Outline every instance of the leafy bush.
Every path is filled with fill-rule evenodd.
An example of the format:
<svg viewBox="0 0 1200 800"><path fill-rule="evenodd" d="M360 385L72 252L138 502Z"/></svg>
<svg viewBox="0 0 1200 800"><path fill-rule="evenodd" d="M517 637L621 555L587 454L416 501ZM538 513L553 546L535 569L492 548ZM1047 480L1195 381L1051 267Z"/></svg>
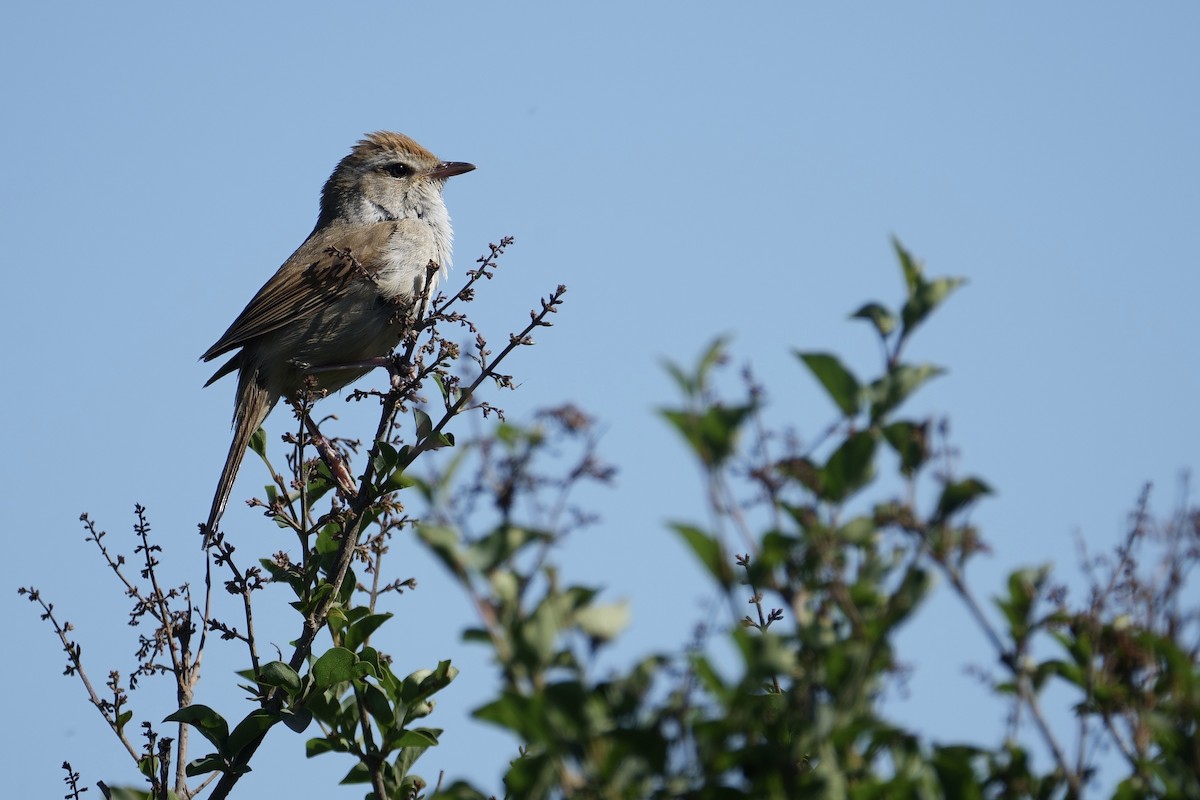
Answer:
<svg viewBox="0 0 1200 800"><path fill-rule="evenodd" d="M93 703L148 780L149 789L106 790L114 797L186 797L211 784L213 797L227 797L277 724L308 735L306 755L345 754L352 764L345 781L370 784L368 798L482 798L490 795L460 779L429 784L413 767L438 742L443 729L427 726L436 697L458 674L447 660L413 670L371 644L377 630L403 623L375 610L380 595L406 586L385 576L383 555L406 529L441 562L478 614L462 635L490 650L499 671L496 693L474 716L511 732L522 744L503 780L507 797L865 798L1081 797L1091 789L1100 739L1125 765L1113 797L1200 797L1198 625L1184 588L1200 554L1200 513L1185 507L1156 522L1144 492L1126 537L1111 555L1085 561L1091 592L1074 605L1046 567L1016 570L989 614L966 570L986 546L969 513L991 490L980 477L957 474L943 423L904 415L905 403L942 369L904 357L911 336L962 283L958 278L926 278L920 265L896 243L906 296L898 309L870 302L853 313L882 345L879 372L862 379L831 353L796 351L796 365L812 374L839 414L811 443L765 422L766 392L747 371L731 398L717 388L729 358L725 341L714 342L692 368L668 365L681 399L661 412L702 470L709 522L679 521L670 526L699 561L731 616L701 626L687 651L648 654L627 668L596 679L588 667L619 636L631 610L600 601L597 587L564 584L552 556L563 537L596 520L571 500L581 483L607 483L614 471L598 458L594 421L574 406L549 409L518 425L478 396L484 382L513 386L497 366L557 309L565 290L559 286L497 355L453 304L471 300L476 282L492 276L507 239L480 261L463 292L435 300L432 314L395 362L390 391L358 394L382 403L378 429L356 480L350 467L357 443L326 438L309 415L314 398L300 398L285 471L271 468L263 436L253 445L271 469L274 486L258 505L297 541L294 551L242 565L231 542L218 539L210 567L222 571L241 618L236 625L210 614L211 571L202 600L187 586L166 590L157 583L158 552L140 506L135 530L141 579L132 578L86 515L87 534L134 601L133 620L147 626L127 687L111 672L106 700L92 688L70 629L35 588L20 590L41 605L68 652L68 672L85 681ZM997 661L989 689L1011 702L1013 727L997 745L931 743L917 728L886 718L881 695L900 670L894 643L900 628L922 609L939 574L990 641ZM249 711L219 711L191 703L209 633L246 648L245 688L256 699ZM255 594L268 581L288 587L301 629L286 660L263 661L253 627ZM126 689L157 673L174 676L179 707L163 720L178 724L172 740L145 722L141 747L127 737L133 714ZM1070 731L1053 730L1042 707L1050 686L1067 687L1076 720ZM449 424L470 409L501 416L484 436L456 441ZM477 336L467 354L441 332L461 326ZM1029 718L1037 738L1024 742L1015 720ZM80 794L80 777L65 764L70 798ZM1030 749L1049 753L1049 768L1036 769ZM189 730L204 739L199 757L190 753ZM733 660L714 656L724 639L733 645ZM411 430L396 427L403 412L412 413ZM433 403L419 399L429 385L437 389Z"/></svg>

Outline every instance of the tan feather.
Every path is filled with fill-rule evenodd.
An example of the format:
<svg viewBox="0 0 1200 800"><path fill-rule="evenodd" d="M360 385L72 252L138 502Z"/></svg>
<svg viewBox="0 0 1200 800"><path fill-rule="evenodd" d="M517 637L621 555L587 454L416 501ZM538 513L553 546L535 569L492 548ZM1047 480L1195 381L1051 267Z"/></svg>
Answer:
<svg viewBox="0 0 1200 800"><path fill-rule="evenodd" d="M345 294L352 281L365 278L371 271L379 254L397 229L397 223L388 221L364 226L336 226L314 232L259 291L221 337L201 357L207 362L256 338L308 317ZM224 368L212 380L229 371Z"/></svg>

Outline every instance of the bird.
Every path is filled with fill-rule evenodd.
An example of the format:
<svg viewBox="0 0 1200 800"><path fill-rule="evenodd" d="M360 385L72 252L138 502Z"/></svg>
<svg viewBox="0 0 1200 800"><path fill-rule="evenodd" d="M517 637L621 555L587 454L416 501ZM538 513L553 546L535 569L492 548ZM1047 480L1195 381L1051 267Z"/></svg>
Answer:
<svg viewBox="0 0 1200 800"><path fill-rule="evenodd" d="M449 269L454 235L442 194L447 179L476 169L471 163L441 160L410 137L397 132L379 131L365 135L337 165L321 191L318 220L307 238L248 303L222 336L200 357L204 363L233 352L205 384L206 388L227 374L237 372L233 438L203 531L205 549L216 533L249 441L281 398L295 398L302 390L337 391L371 370L361 363L391 353L414 324L422 299L431 296L439 276Z"/></svg>

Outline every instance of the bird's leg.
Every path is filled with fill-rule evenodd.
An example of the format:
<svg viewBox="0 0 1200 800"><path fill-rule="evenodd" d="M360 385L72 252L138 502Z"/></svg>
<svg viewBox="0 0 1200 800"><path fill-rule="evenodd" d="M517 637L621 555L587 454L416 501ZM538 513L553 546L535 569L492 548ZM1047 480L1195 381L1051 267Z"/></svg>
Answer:
<svg viewBox="0 0 1200 800"><path fill-rule="evenodd" d="M316 448L322 459L328 466L340 490L346 498L352 498L356 491L355 481L348 468L345 461L327 437L322 434L316 422L307 413L303 415L303 420L313 444Z"/></svg>
<svg viewBox="0 0 1200 800"><path fill-rule="evenodd" d="M395 353L387 359L387 368L390 378L391 387L393 391L400 391L405 385L409 385L414 372L413 365L406 355L399 353Z"/></svg>

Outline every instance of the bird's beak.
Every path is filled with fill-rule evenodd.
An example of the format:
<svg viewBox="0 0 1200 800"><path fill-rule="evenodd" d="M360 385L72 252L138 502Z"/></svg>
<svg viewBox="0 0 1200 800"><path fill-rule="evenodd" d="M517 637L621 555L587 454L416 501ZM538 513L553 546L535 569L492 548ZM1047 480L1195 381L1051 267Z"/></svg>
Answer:
<svg viewBox="0 0 1200 800"><path fill-rule="evenodd" d="M465 162L442 162L427 173L428 177L436 179L444 179L471 171L475 169L475 165Z"/></svg>

